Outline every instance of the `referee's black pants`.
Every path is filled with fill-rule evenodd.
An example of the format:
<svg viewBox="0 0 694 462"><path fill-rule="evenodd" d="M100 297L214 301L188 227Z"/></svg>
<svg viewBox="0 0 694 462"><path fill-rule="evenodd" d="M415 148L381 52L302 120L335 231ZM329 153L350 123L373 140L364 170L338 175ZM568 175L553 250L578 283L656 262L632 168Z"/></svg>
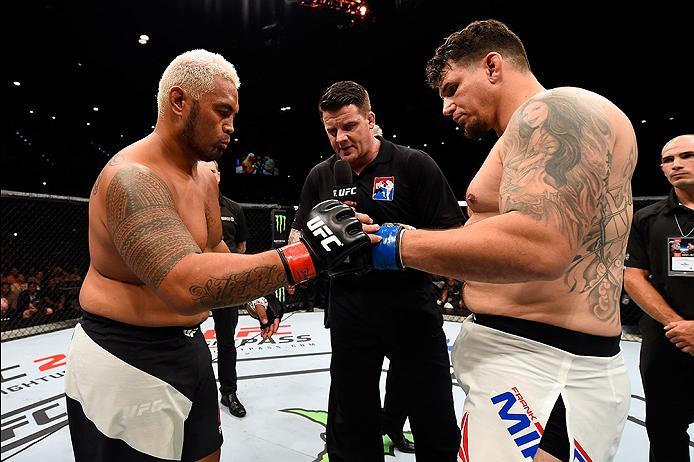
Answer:
<svg viewBox="0 0 694 462"><path fill-rule="evenodd" d="M379 386L384 357L388 356L392 365L399 373L402 383L401 393L408 398L408 411L418 461L454 462L460 443L460 431L456 422L452 393L452 383L445 335L442 329L442 318L433 300L431 305L411 310L403 307L389 309L372 306L362 308L373 311L367 326L361 312L354 317L348 311L332 306L330 320L332 355L326 444L331 462L359 462L384 461L385 451L382 434L381 406Z"/></svg>
<svg viewBox="0 0 694 462"><path fill-rule="evenodd" d="M235 345L235 332L238 322L238 307L227 307L218 309L212 310L214 320L217 343L218 357L218 377L220 384L219 390L222 395L237 392L237 374L236 367L237 353Z"/></svg>
<svg viewBox="0 0 694 462"><path fill-rule="evenodd" d="M407 418L410 400L414 397L407 395L407 375L402 373L401 368L397 368L391 361L387 374L385 390L385 394L383 402L382 423L382 430L384 434L389 434L397 435L402 432Z"/></svg>
<svg viewBox="0 0 694 462"><path fill-rule="evenodd" d="M650 442L650 462L689 462L690 444L688 428L694 420L694 356L683 352L668 340L661 325L645 315L641 323L643 338L640 357L640 369L646 402L646 427Z"/></svg>

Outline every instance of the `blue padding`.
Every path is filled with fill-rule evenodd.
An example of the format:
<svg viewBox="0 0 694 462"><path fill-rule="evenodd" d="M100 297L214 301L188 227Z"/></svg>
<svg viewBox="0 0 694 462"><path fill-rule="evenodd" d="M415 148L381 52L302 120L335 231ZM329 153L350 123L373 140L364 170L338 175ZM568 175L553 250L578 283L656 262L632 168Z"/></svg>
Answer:
<svg viewBox="0 0 694 462"><path fill-rule="evenodd" d="M372 248L372 260L374 268L378 270L400 270L398 242L398 235L402 227L398 225L382 225L376 234L382 237L381 241Z"/></svg>

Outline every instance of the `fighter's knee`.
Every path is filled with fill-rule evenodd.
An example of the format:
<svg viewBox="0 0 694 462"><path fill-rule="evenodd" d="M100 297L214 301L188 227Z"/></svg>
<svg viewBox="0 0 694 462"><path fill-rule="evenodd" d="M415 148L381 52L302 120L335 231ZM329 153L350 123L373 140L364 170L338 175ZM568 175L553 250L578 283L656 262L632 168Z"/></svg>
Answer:
<svg viewBox="0 0 694 462"><path fill-rule="evenodd" d="M533 462L561 462L561 460L540 449L538 449L533 459Z"/></svg>
<svg viewBox="0 0 694 462"><path fill-rule="evenodd" d="M198 460L198 462L219 462L220 460L221 452L221 448L218 448L217 450L207 456L203 457L203 458Z"/></svg>

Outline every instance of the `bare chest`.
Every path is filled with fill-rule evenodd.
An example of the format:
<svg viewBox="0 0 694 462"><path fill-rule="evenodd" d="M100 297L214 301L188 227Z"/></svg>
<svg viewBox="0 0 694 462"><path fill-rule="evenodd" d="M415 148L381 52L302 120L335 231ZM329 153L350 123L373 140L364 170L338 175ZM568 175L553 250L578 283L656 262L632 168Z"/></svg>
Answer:
<svg viewBox="0 0 694 462"><path fill-rule="evenodd" d="M174 195L174 200L178 214L193 238L202 251L213 248L220 242L222 230L219 209L218 201L211 198L201 187L190 187L176 188Z"/></svg>
<svg viewBox="0 0 694 462"><path fill-rule="evenodd" d="M485 161L478 172L470 183L466 192L465 200L473 218L477 215L485 215L483 216L495 215L499 213L499 194L502 170L502 166L497 156L492 153Z"/></svg>

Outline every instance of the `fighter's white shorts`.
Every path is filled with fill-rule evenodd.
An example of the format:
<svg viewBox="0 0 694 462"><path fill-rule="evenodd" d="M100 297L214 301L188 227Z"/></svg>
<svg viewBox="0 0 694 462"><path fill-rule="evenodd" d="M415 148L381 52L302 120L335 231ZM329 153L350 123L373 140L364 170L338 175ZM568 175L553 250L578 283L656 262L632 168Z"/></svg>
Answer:
<svg viewBox="0 0 694 462"><path fill-rule="evenodd" d="M474 314L465 320L452 351L452 362L456 376L466 394L461 428L462 438L459 459L464 462L484 462L531 461L536 453L550 414L560 394L566 407L566 424L570 451L565 460L584 462L610 462L615 456L628 412L630 400L630 386L621 351L612 357L582 356L533 340L474 323Z"/></svg>

